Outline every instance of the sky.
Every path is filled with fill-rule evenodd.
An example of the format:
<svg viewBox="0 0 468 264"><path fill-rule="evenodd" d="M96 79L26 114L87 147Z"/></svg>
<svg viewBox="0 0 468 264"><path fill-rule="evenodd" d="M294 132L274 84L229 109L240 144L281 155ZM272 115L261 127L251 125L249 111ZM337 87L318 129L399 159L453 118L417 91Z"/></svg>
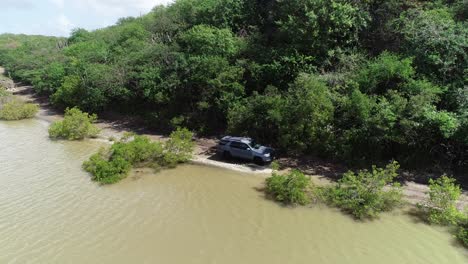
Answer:
<svg viewBox="0 0 468 264"><path fill-rule="evenodd" d="M114 24L120 17L136 16L147 13L156 5L171 3L174 0L0 0L0 34L4 33L49 35L52 36L69 36L70 31L74 28L83 28L91 30L108 26Z"/></svg>

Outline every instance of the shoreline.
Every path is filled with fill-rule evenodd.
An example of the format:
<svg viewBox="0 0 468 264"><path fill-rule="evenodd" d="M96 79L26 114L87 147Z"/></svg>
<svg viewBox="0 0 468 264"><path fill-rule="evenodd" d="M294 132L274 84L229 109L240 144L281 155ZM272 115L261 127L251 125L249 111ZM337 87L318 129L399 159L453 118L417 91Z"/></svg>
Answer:
<svg viewBox="0 0 468 264"><path fill-rule="evenodd" d="M266 177L270 175L273 170L268 166L263 166L247 163L236 163L232 161L219 160L213 148L216 148L216 139L212 138L196 138L196 144L191 163L196 165L209 166L245 173L259 175ZM120 139L125 132L133 132L138 134L147 136L152 140L160 141L168 138L161 134L157 134L146 131L138 131L124 120L108 121L109 120L98 119L96 125L102 130L97 140L109 142L111 138ZM24 86L14 82L14 87L10 90L15 95L26 101L32 102L39 105L40 109L35 118L50 123L62 119L63 115L52 108L46 98L35 96L32 86ZM312 161L308 165L306 163L304 173L309 176L313 181L326 184L332 182L334 177L342 172L343 168L336 168L331 164L323 164ZM427 197L426 193L429 189L427 185L411 181L406 181L402 184L404 199L414 205L424 201ZM464 189L458 203L458 207L465 208L468 206L468 191ZM299 166L294 166L295 162L287 160L285 172L286 171ZM4 69L0 66L0 75L3 75Z"/></svg>

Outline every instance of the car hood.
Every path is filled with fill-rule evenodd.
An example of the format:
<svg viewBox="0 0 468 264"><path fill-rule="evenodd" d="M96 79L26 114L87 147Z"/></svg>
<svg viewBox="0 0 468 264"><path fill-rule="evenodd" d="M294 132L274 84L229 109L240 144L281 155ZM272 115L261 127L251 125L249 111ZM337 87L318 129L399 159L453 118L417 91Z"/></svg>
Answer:
<svg viewBox="0 0 468 264"><path fill-rule="evenodd" d="M273 149L268 147L262 146L257 149L252 149L257 153L261 154L272 153L273 151Z"/></svg>

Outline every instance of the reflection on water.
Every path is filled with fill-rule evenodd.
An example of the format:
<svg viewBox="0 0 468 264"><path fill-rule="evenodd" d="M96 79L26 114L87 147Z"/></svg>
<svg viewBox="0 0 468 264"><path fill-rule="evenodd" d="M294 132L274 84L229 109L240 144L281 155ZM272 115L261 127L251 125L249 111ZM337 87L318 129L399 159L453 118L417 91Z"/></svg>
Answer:
<svg viewBox="0 0 468 264"><path fill-rule="evenodd" d="M188 165L154 174L144 170L136 171L124 181L112 186L101 187L90 181L89 176L81 170L81 163L103 144L96 141L72 142L53 142L47 139L47 124L34 120L17 122L0 122L0 263L228 263L406 263L410 264L423 263L467 263L468 255L465 249L458 247L449 233L417 222L402 213L384 215L381 220L368 223L358 223L336 211L324 207L304 208L286 208L266 200L256 188L261 187L263 181L261 176L250 175L213 168Z"/></svg>

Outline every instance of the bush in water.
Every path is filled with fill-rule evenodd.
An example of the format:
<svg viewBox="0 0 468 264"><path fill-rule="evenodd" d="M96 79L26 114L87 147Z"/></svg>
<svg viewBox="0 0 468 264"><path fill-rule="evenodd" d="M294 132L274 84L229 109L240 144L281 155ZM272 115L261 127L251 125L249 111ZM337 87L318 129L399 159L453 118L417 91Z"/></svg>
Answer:
<svg viewBox="0 0 468 264"><path fill-rule="evenodd" d="M362 170L356 174L350 171L344 174L343 178L339 180L337 185L326 188L324 193L329 203L351 214L358 219L371 218L375 218L382 212L391 210L400 204L402 200L402 191L398 183L393 183L393 181L398 174L396 173L400 165L396 162L392 162L383 169L373 166L372 171Z"/></svg>
<svg viewBox="0 0 468 264"><path fill-rule="evenodd" d="M460 241L465 247L468 247L468 212L465 212L464 217L463 215L463 220L459 222L458 228L457 237Z"/></svg>
<svg viewBox="0 0 468 264"><path fill-rule="evenodd" d="M192 141L193 133L185 128L180 128L175 131L171 133L170 138L164 145L164 155L163 164L164 166L173 167L179 163L183 163L188 161L191 159L194 146L194 142Z"/></svg>
<svg viewBox="0 0 468 264"><path fill-rule="evenodd" d="M126 177L128 173L133 166L144 167L152 167L156 169L162 167L174 167L178 164L188 161L191 157L194 145L192 138L193 134L186 129L179 129L172 133L169 140L165 143L157 142L152 142L147 136L133 136L133 140L129 140L130 135L125 136L122 140L113 144L108 150L102 149L97 153L91 156L89 160L83 163L83 168L93 175L93 180L106 184L116 183Z"/></svg>
<svg viewBox="0 0 468 264"><path fill-rule="evenodd" d="M456 225L462 216L462 212L457 209L456 203L461 194L461 188L455 182L455 180L444 175L444 176L436 180L430 179L429 182L429 200L424 204L418 204L418 207L423 210L429 222L434 224L449 225Z"/></svg>
<svg viewBox="0 0 468 264"><path fill-rule="evenodd" d="M111 156L109 150L101 149L98 153L92 155L88 161L84 162L83 167L85 170L93 175L93 180L100 182L104 184L109 184L117 182L125 177L131 168L130 162L126 160L121 157L116 156L116 157Z"/></svg>
<svg viewBox="0 0 468 264"><path fill-rule="evenodd" d="M39 109L38 105L25 102L21 100L11 96L0 97L0 119L7 120L18 120L31 118L35 116Z"/></svg>
<svg viewBox="0 0 468 264"><path fill-rule="evenodd" d="M95 114L91 115L82 111L75 107L70 109L68 108L66 109L64 119L61 121L54 122L49 128L49 136L54 139L58 139L79 140L83 139L87 137L95 137L99 134L100 130L93 124L96 121L97 117Z"/></svg>
<svg viewBox="0 0 468 264"><path fill-rule="evenodd" d="M283 175L273 172L272 176L266 179L266 188L267 192L273 196L276 200L288 204L297 204L304 205L310 202L310 198L308 194L308 191L311 186L311 180L301 172L297 170L293 170L293 171L287 174Z"/></svg>
<svg viewBox="0 0 468 264"><path fill-rule="evenodd" d="M456 206L457 202L461 195L461 190L460 186L456 184L455 180L445 175L435 180L430 179L429 184L428 200L424 203L418 204L418 206L422 211L424 216L429 223L450 226L454 227L456 230L456 236L460 241L463 244L468 247L468 207L466 212L460 211Z"/></svg>

